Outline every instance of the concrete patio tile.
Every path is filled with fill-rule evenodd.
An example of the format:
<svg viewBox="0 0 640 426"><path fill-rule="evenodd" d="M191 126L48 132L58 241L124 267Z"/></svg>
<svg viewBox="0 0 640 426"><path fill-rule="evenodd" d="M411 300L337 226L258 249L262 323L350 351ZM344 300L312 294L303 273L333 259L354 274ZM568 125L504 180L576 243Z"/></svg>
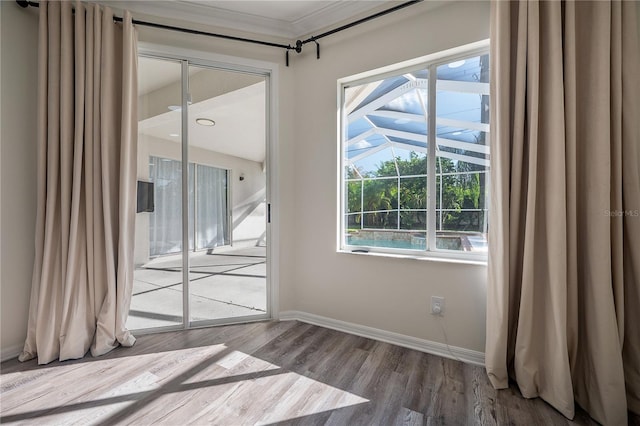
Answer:
<svg viewBox="0 0 640 426"><path fill-rule="evenodd" d="M192 321L221 319L264 314L266 310L266 266L264 257L265 247L232 250L228 248L209 254L202 252L190 254L190 298ZM134 271L134 284L130 315L126 326L131 330L159 327L182 324L182 282L181 257L173 255L154 259Z"/></svg>

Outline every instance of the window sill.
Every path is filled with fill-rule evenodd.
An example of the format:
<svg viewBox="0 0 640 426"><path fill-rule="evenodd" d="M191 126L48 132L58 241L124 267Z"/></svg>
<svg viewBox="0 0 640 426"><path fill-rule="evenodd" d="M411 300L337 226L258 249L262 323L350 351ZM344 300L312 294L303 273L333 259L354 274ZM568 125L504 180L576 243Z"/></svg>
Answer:
<svg viewBox="0 0 640 426"><path fill-rule="evenodd" d="M362 256L387 257L389 258L408 259L423 261L437 262L457 264L461 264L481 266L487 266L488 261L487 256L475 256L471 258L459 255L446 253L430 253L422 255L416 255L408 253L396 253L381 251L353 251L356 250L361 250L356 248L350 249L343 249L337 249L337 253L344 254Z"/></svg>

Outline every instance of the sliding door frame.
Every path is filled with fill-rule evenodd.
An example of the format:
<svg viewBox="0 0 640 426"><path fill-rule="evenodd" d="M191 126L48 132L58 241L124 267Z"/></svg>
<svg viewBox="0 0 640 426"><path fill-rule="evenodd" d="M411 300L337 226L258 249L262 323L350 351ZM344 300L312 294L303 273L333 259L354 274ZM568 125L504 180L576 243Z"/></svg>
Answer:
<svg viewBox="0 0 640 426"><path fill-rule="evenodd" d="M182 87L181 142L182 162L188 161L188 118L189 88L188 67L194 66L231 72L245 73L264 77L265 81L266 156L265 160L267 217L266 224L266 314L191 322L189 281L190 259L189 241L188 194L188 167L182 167L182 268L183 321L182 325L166 326L135 330L136 334L144 334L212 326L218 325L277 319L279 310L279 272L278 263L280 225L277 213L279 204L277 163L278 119L278 104L277 100L278 86L278 65L274 63L174 47L139 42L138 56L172 61L181 63L181 81ZM227 170L229 182L232 178L232 171ZM231 196L229 187L227 197ZM228 206L229 213L233 207ZM228 237L232 238L232 231Z"/></svg>

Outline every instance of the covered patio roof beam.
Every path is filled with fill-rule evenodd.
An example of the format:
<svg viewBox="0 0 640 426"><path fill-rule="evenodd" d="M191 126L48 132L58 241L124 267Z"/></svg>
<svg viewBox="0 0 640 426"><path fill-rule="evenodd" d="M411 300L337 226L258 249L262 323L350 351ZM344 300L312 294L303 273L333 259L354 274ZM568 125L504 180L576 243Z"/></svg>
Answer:
<svg viewBox="0 0 640 426"><path fill-rule="evenodd" d="M469 121L453 119L441 117L436 117L436 124L451 127L481 131L489 133L490 129L489 124ZM417 114L397 111L383 110L376 110L367 114L367 116L374 116L393 119L408 120L414 122L426 122L424 114Z"/></svg>
<svg viewBox="0 0 640 426"><path fill-rule="evenodd" d="M374 116L393 119L407 120L415 122L425 122L425 118L423 114L416 114L404 112L397 111L381 110L376 110L366 114L369 116Z"/></svg>
<svg viewBox="0 0 640 426"><path fill-rule="evenodd" d="M484 145L470 143L444 138L435 138L438 145L461 150L477 152L484 154L489 154L489 147ZM373 129L376 133L388 136L419 142L428 143L428 136L426 135L391 129L378 127L378 128ZM393 141L394 144L399 142Z"/></svg>
<svg viewBox="0 0 640 426"><path fill-rule="evenodd" d="M351 158L347 158L346 161L348 165L352 165L353 163L383 150L390 147L393 144L388 142L388 143L383 144L371 149L364 152Z"/></svg>
<svg viewBox="0 0 640 426"><path fill-rule="evenodd" d="M481 131L489 133L490 129L489 124L467 121L445 118L440 117L436 117L436 124L451 127Z"/></svg>
<svg viewBox="0 0 640 426"><path fill-rule="evenodd" d="M416 88L417 83L415 82L409 81L374 100L362 107L354 111L348 115L348 122L352 122L385 105L391 101Z"/></svg>
<svg viewBox="0 0 640 426"><path fill-rule="evenodd" d="M347 141L347 146L349 146L359 142L366 139L367 138L373 136L377 133L375 129L372 128L348 140Z"/></svg>
<svg viewBox="0 0 640 426"><path fill-rule="evenodd" d="M348 115L381 84L382 80L373 82L369 83L353 88L352 96L348 99L345 100L345 110Z"/></svg>
<svg viewBox="0 0 640 426"><path fill-rule="evenodd" d="M435 138L438 145L456 149L475 152L487 155L489 154L489 147L484 145L458 141L444 138Z"/></svg>
<svg viewBox="0 0 640 426"><path fill-rule="evenodd" d="M444 151L439 151L438 156L449 159L457 161L461 161L487 167L489 166L489 160L485 159L458 154L448 152ZM411 150L423 153L428 154L428 149L425 147L411 146ZM392 143L396 146L403 145L402 143L394 142ZM406 149L406 147L402 147L400 148Z"/></svg>

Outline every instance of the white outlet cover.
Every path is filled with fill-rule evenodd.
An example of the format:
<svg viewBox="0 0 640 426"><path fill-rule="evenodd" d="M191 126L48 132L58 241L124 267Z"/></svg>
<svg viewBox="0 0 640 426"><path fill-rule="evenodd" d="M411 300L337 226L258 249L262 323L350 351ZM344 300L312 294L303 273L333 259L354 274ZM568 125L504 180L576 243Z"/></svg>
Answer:
<svg viewBox="0 0 640 426"><path fill-rule="evenodd" d="M438 315L443 315L445 310L445 297L433 296L431 298L431 314Z"/></svg>

